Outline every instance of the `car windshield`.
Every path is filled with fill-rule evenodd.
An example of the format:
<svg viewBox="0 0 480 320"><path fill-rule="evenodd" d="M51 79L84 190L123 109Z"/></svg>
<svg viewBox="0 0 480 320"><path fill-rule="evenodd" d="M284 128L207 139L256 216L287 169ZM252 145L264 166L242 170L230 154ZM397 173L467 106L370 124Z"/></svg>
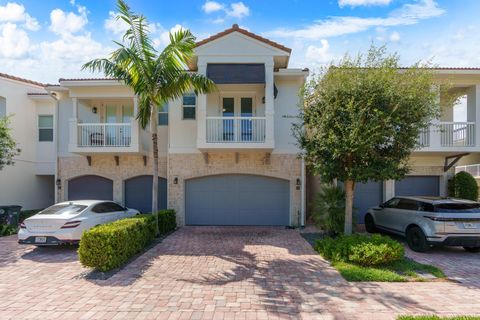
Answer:
<svg viewBox="0 0 480 320"><path fill-rule="evenodd" d="M454 212L463 213L480 213L480 203L444 203L440 204L436 204L434 207L436 212L443 212L456 213Z"/></svg>
<svg viewBox="0 0 480 320"><path fill-rule="evenodd" d="M79 213L84 210L87 206L83 205L73 204L57 204L59 205L54 205L43 210L38 213L40 215L54 215L54 214L58 215L66 213L71 214L75 214Z"/></svg>

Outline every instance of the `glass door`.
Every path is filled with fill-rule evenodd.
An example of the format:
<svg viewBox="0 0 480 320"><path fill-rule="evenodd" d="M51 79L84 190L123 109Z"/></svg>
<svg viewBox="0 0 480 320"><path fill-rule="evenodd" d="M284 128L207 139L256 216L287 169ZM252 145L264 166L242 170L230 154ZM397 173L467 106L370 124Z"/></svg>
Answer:
<svg viewBox="0 0 480 320"><path fill-rule="evenodd" d="M222 100L222 117L228 117L222 120L223 132L223 141L235 141L235 131L234 127L235 121L233 117L235 116L235 99L232 97L223 97Z"/></svg>
<svg viewBox="0 0 480 320"><path fill-rule="evenodd" d="M240 119L240 135L241 141L252 141L252 119L247 119L253 117L253 98L249 97L241 97L240 100L240 114L242 118L248 118L246 119Z"/></svg>

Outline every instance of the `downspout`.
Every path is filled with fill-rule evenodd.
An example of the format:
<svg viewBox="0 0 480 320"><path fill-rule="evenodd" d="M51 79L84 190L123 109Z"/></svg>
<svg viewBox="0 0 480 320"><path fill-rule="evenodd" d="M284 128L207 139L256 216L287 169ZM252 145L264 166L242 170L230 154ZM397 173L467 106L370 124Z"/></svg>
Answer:
<svg viewBox="0 0 480 320"><path fill-rule="evenodd" d="M58 117L59 111L59 101L55 94L49 90L45 88L45 91L46 89L48 95L55 101L55 112L54 116L55 120L54 141L54 152L55 156L54 169L54 186L55 184L54 191L55 189L54 196L54 203L58 203L58 199L59 185L57 185L58 173L58 129L59 115Z"/></svg>
<svg viewBox="0 0 480 320"><path fill-rule="evenodd" d="M301 223L300 227L303 228L305 227L305 214L306 190L306 182L305 165L305 161L303 157L302 156L301 165L301 182L302 180L301 189Z"/></svg>

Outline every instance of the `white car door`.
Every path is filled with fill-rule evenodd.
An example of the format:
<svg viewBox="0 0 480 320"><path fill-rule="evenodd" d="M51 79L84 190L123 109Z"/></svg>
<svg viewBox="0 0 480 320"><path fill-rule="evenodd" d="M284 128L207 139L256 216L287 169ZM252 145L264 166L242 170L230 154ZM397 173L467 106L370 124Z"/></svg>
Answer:
<svg viewBox="0 0 480 320"><path fill-rule="evenodd" d="M117 214L113 209L109 202L103 202L98 204L92 209L92 213L93 212L97 215L99 222L98 224L103 224L111 222L117 219Z"/></svg>

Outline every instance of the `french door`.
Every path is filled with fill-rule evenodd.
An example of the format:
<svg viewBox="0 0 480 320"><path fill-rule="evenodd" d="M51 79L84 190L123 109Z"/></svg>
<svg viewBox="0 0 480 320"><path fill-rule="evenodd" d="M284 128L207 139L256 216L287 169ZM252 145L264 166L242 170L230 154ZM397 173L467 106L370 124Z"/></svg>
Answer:
<svg viewBox="0 0 480 320"><path fill-rule="evenodd" d="M254 107L254 97L222 97L222 108L221 113L223 118L223 140L228 142L243 141L252 141L252 118L255 112Z"/></svg>

